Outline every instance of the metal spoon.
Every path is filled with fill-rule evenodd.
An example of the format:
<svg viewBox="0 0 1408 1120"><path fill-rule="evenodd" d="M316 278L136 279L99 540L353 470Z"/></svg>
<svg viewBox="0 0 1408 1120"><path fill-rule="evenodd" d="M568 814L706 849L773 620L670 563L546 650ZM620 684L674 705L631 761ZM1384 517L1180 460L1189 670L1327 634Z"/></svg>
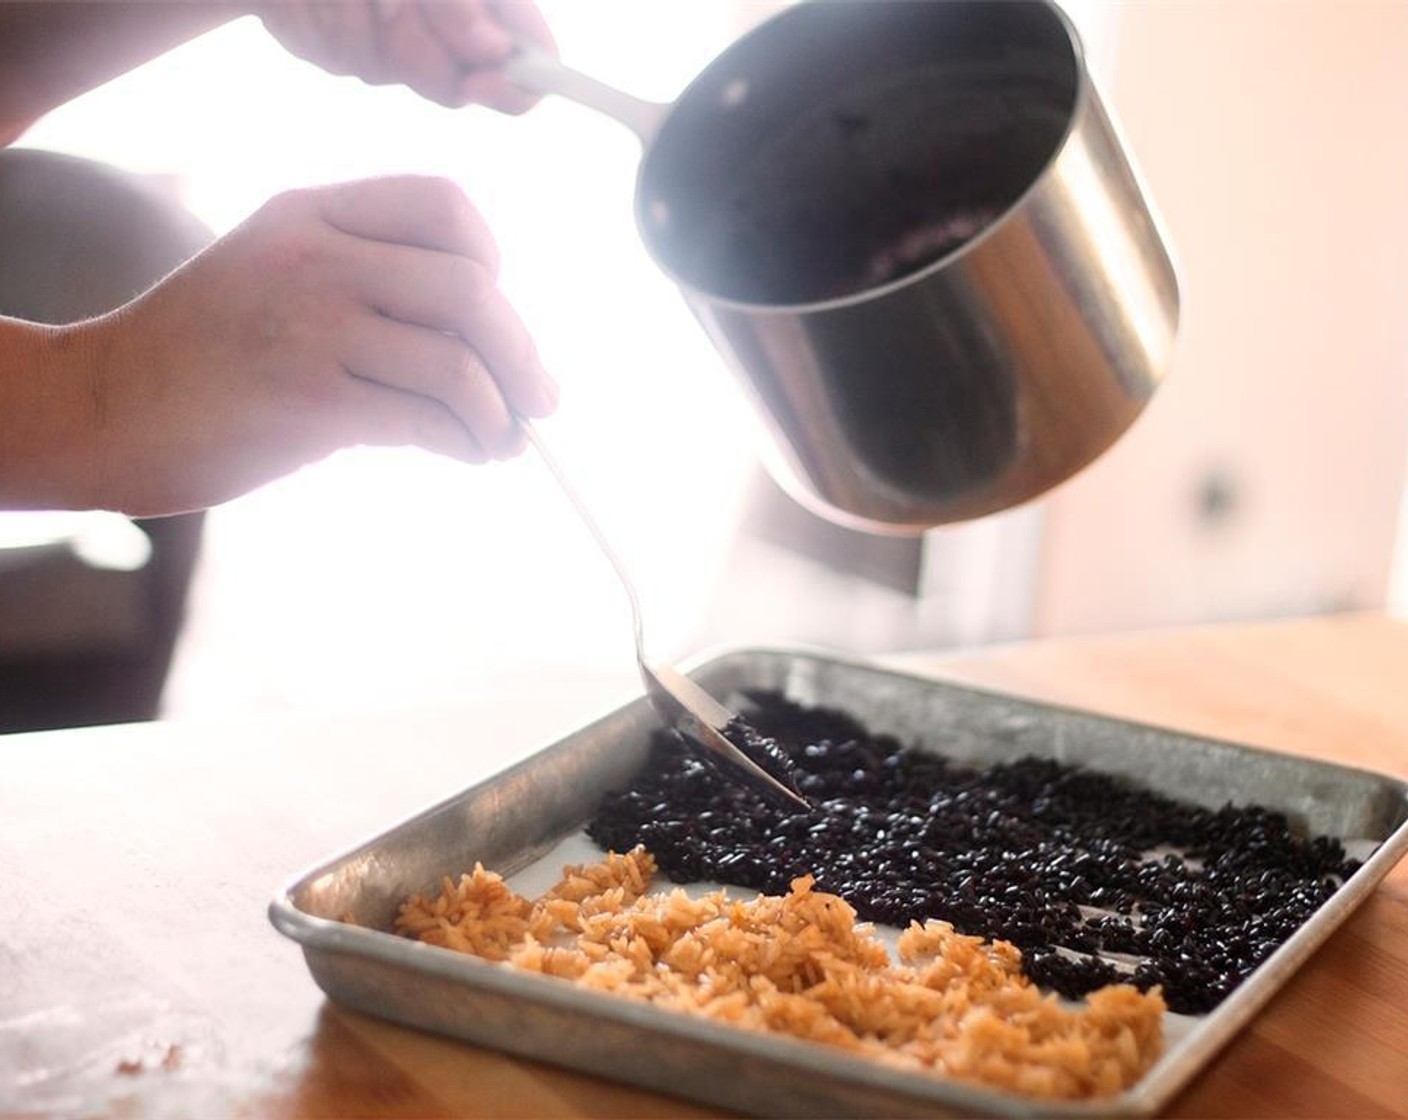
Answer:
<svg viewBox="0 0 1408 1120"><path fill-rule="evenodd" d="M759 792L782 797L804 808L810 808L805 799L763 769L726 738L723 732L737 716L687 676L666 665L652 665L646 657L642 613L633 580L566 473L530 421L520 416L518 424L614 569L630 603L637 663L648 696L663 719L723 762L729 771Z"/></svg>

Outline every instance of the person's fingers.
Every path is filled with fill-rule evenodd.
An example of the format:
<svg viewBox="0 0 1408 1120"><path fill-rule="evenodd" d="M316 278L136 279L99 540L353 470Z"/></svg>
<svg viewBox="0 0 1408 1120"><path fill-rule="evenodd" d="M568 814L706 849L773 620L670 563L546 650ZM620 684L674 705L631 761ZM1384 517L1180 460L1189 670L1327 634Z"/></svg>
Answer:
<svg viewBox="0 0 1408 1120"><path fill-rule="evenodd" d="M300 349L307 357L283 363L291 371L327 370L431 401L464 429L483 458L508 458L522 449L514 412L538 418L554 411L558 390L543 368L527 328L497 285L498 252L487 225L459 188L443 179L401 177L289 192L270 203L238 236L252 248L248 259L288 295L263 316L285 326L281 345ZM442 430L431 428L439 447L446 442ZM452 453L463 459L471 454L461 447ZM338 394L335 377L326 389ZM389 434L377 442L395 442Z"/></svg>
<svg viewBox="0 0 1408 1120"><path fill-rule="evenodd" d="M456 93L462 102L480 104L505 114L517 116L527 112L541 100L541 95L527 90L513 83L501 72L493 70L482 70L472 72L461 79Z"/></svg>
<svg viewBox="0 0 1408 1120"><path fill-rule="evenodd" d="M429 330L455 335L480 355L510 408L530 416L545 416L555 409L558 389L543 369L527 328L496 285L497 250L486 224L458 188L442 180L401 177L290 193L277 199L265 219L283 227L284 258L306 278L297 286L311 306L298 317L301 323L352 323L365 310ZM340 310L327 303L328 292L353 302ZM498 428L493 426L482 434L491 447L498 447ZM327 236L316 233L319 221Z"/></svg>
<svg viewBox="0 0 1408 1120"><path fill-rule="evenodd" d="M377 316L364 316L343 342L343 367L360 378L439 401L467 429L477 445L491 458L508 458L520 453L523 446L523 437L495 381L479 354L459 337Z"/></svg>
<svg viewBox="0 0 1408 1120"><path fill-rule="evenodd" d="M347 58L357 57L357 75L374 84L401 82L428 99L451 108L459 107L471 100L462 87L465 74L500 66L513 50L513 39L484 0L437 0L414 3L394 3L378 0L373 10L380 15L369 27L365 20L349 18L339 30L345 39L335 48ZM366 36L362 42L346 41L357 34Z"/></svg>
<svg viewBox="0 0 1408 1120"><path fill-rule="evenodd" d="M461 102L475 102L509 114L521 114L537 104L542 95L514 84L498 69L509 56L515 44L527 41L555 57L559 50L546 21L536 5L526 0L504 3L493 0L461 0L456 6L426 5L428 16L452 45L462 41L460 37L473 29L481 53L473 55L466 50L457 51L465 63L457 93ZM474 20L449 20L453 6L479 9ZM491 35L484 28L492 28Z"/></svg>
<svg viewBox="0 0 1408 1120"><path fill-rule="evenodd" d="M452 52L438 38L419 13L418 7L407 6L397 9L394 19L384 25L379 42L384 66L382 81L402 81L410 88L425 98L450 108L458 108L467 102L460 90L462 70Z"/></svg>
<svg viewBox="0 0 1408 1120"><path fill-rule="evenodd" d="M269 4L258 9L261 18L269 32L289 51L300 58L314 60L319 50L320 30L312 12L306 4Z"/></svg>
<svg viewBox="0 0 1408 1120"><path fill-rule="evenodd" d="M438 0L417 4L416 10L427 32L449 52L463 69L500 65L513 50L513 39L497 15L484 0Z"/></svg>
<svg viewBox="0 0 1408 1120"><path fill-rule="evenodd" d="M306 0L301 6L306 8L316 36L314 61L331 73L364 76L370 81L377 80L372 77L380 68L376 45L377 21L371 4L366 0Z"/></svg>
<svg viewBox="0 0 1408 1120"><path fill-rule="evenodd" d="M490 457L455 415L439 401L372 381L351 377L348 381L335 418L329 418L341 431L333 437L339 447L355 444L394 447L418 447L472 464L485 464Z"/></svg>
<svg viewBox="0 0 1408 1120"><path fill-rule="evenodd" d="M380 266L362 268L362 298L386 316L436 331L454 333L480 355L511 409L537 417L551 412L556 402L556 387L543 368L530 333L489 272L478 262L450 254L405 249L382 255Z"/></svg>
<svg viewBox="0 0 1408 1120"><path fill-rule="evenodd" d="M499 251L491 229L461 189L448 180L433 177L397 176L318 188L314 193L319 211L325 221L339 231L362 239L410 246L462 256L479 262L492 277L498 274Z"/></svg>
<svg viewBox="0 0 1408 1120"><path fill-rule="evenodd" d="M289 50L334 74L354 75L371 84L402 83L433 101L454 108L475 100L509 113L521 113L539 100L539 95L514 87L499 70L518 42L527 40L556 55L557 48L546 22L531 0L262 0L254 6L269 31Z"/></svg>
<svg viewBox="0 0 1408 1120"><path fill-rule="evenodd" d="M527 40L556 57L560 51L548 23L538 6L530 0L486 0L488 9L512 38L518 41Z"/></svg>

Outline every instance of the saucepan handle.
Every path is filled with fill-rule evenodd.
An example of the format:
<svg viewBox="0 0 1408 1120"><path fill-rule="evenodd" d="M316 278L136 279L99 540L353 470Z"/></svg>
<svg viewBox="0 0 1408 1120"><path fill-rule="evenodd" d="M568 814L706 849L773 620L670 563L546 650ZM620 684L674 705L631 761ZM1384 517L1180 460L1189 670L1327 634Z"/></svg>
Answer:
<svg viewBox="0 0 1408 1120"><path fill-rule="evenodd" d="M515 52L503 66L503 73L516 84L534 93L559 95L612 117L635 133L644 146L649 144L672 106L635 97L565 65L552 55L531 43L520 41Z"/></svg>

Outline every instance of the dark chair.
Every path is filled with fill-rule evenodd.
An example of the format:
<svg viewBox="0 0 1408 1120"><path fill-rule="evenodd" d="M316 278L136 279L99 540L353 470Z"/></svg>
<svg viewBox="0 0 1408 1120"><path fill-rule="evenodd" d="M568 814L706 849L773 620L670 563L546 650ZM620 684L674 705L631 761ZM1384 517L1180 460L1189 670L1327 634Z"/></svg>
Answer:
<svg viewBox="0 0 1408 1120"><path fill-rule="evenodd" d="M203 514L135 521L152 546L147 563L132 572L95 567L62 542L0 551L0 733L155 718L183 619L187 594L199 551ZM45 323L73 322L118 308L209 243L212 233L181 207L162 183L84 160L36 150L0 150L0 314Z"/></svg>

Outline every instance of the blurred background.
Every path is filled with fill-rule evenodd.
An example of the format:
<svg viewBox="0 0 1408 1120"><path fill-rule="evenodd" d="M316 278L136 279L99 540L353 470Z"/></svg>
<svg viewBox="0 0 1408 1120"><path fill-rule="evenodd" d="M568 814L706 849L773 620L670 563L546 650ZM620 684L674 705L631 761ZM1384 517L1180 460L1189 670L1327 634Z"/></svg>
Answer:
<svg viewBox="0 0 1408 1120"><path fill-rule="evenodd" d="M1095 72L1163 216L1179 262L1184 302L1178 356L1167 382L1136 426L1102 459L1048 497L1012 512L909 541L862 536L821 523L784 499L758 469L742 404L717 356L635 236L631 208L638 144L620 125L567 102L548 100L522 118L440 109L403 92L332 77L284 53L253 18L227 26L65 107L31 129L19 145L91 157L146 176L221 233L283 188L392 172L431 172L459 180L495 228L504 257L503 280L564 391L561 413L543 426L638 580L655 655L679 658L720 646L788 641L859 654L1362 609L1402 610L1408 602L1408 556L1400 546L1408 449L1408 6L1397 0L1071 0ZM176 718L457 704L485 696L575 693L604 701L637 693L627 604L609 568L533 457L475 470L412 451L352 450L210 513L161 714ZM669 101L716 52L779 4L742 0L542 0L567 62L644 97ZM109 519L49 519L0 517L0 550L68 549L73 563L106 571L103 597L82 600L86 626L45 635L43 619L0 603L0 642L53 649L125 620L123 601L143 568L142 544Z"/></svg>

